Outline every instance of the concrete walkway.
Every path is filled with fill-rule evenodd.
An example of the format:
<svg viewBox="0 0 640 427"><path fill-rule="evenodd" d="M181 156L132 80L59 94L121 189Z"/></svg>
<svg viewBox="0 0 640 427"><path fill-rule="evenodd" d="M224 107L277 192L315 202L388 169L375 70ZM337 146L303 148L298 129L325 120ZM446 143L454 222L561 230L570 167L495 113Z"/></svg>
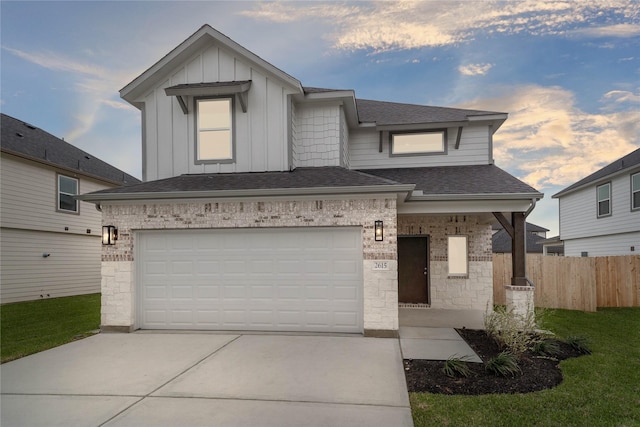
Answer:
<svg viewBox="0 0 640 427"><path fill-rule="evenodd" d="M177 426L251 426L413 426L398 340L355 337L301 336L134 333L130 334L101 334L11 362L0 365L1 405L0 425L5 426Z"/></svg>
<svg viewBox="0 0 640 427"><path fill-rule="evenodd" d="M400 326L399 331L400 341L402 353L404 359L445 360L452 357L463 358L471 362L482 363L482 361L456 331L452 328L438 328L407 326Z"/></svg>

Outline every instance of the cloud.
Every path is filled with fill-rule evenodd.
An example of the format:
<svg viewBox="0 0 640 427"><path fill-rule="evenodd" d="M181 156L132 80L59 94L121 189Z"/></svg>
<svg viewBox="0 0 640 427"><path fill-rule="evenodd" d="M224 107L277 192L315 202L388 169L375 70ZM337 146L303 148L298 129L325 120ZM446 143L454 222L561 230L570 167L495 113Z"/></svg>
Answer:
<svg viewBox="0 0 640 427"><path fill-rule="evenodd" d="M608 92L603 95L603 100L611 100L616 103L640 103L640 94L634 94L634 92L617 90L613 90Z"/></svg>
<svg viewBox="0 0 640 427"><path fill-rule="evenodd" d="M493 64L467 64L469 65L462 66L462 65L458 67L458 71L463 75L469 76L486 75L489 70L493 67Z"/></svg>
<svg viewBox="0 0 640 427"><path fill-rule="evenodd" d="M103 68L90 62L83 61L50 51L38 52L28 52L3 45L2 49L26 61L55 72L63 72L72 77L76 92L81 95L75 100L79 105L76 113L71 116L73 123L72 128L65 132L67 141L72 142L77 140L93 128L99 116L101 106L105 105L117 109L130 108L125 104L112 98L117 95L114 88L119 87L127 74Z"/></svg>
<svg viewBox="0 0 640 427"><path fill-rule="evenodd" d="M565 187L588 175L596 170L640 147L640 125L636 111L593 113L583 111L576 106L574 93L556 86L523 85L494 88L498 94L495 98L479 99L459 105L459 107L500 111L510 111L509 118L494 136L494 153L497 163L536 188ZM605 102L617 102L616 93L621 91L612 91L614 95L602 96Z"/></svg>
<svg viewBox="0 0 640 427"><path fill-rule="evenodd" d="M253 10L241 13L252 18L282 23L305 19L324 20L336 28L330 36L335 48L349 50L370 50L378 52L426 47L448 46L470 41L481 34L512 34L525 33L533 35L565 34L571 33L585 37L631 37L638 34L638 25L627 23L640 15L640 3L622 0L578 2L547 0L527 0L512 2L494 1L449 1L445 2L425 1L398 1L358 2L349 4L296 2L277 2L261 3ZM586 25L592 26L585 29L573 29Z"/></svg>
<svg viewBox="0 0 640 427"><path fill-rule="evenodd" d="M571 34L583 37L599 38L604 37L609 37L628 38L640 35L640 25L636 24L626 24L617 24L613 25L579 29L571 31Z"/></svg>

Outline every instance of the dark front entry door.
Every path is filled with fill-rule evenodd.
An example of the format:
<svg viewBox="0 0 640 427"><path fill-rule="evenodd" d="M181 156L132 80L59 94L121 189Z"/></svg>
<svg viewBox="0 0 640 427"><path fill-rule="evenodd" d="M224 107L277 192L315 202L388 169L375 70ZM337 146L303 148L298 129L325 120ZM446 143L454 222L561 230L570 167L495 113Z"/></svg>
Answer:
<svg viewBox="0 0 640 427"><path fill-rule="evenodd" d="M398 237L398 270L399 302L406 303L419 303L430 304L429 285L428 256L429 252L428 247L428 236L421 236L413 237Z"/></svg>

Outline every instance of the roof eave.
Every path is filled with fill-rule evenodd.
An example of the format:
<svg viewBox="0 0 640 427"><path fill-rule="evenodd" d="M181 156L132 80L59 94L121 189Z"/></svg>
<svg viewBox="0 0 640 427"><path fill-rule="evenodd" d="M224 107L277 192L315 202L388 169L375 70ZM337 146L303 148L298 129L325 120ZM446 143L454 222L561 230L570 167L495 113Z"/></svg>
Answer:
<svg viewBox="0 0 640 427"><path fill-rule="evenodd" d="M495 193L473 194L420 194L410 195L408 201L445 201L468 200L529 200L534 199L539 200L543 198L545 194L538 192L531 193Z"/></svg>
<svg viewBox="0 0 640 427"><path fill-rule="evenodd" d="M261 189L223 190L188 191L150 192L122 193L90 193L78 196L78 200L93 202L116 201L149 200L184 199L213 198L262 197L287 196L320 195L362 194L383 193L400 193L411 192L416 186L412 184L392 184L388 185L357 186L329 187L289 188Z"/></svg>
<svg viewBox="0 0 640 427"><path fill-rule="evenodd" d="M345 113L348 123L352 128L359 126L359 121L356 103L355 92L354 90L338 90L334 91L330 91L304 94L304 96L300 96L298 99L302 101L316 102L327 101L336 101L341 102L345 109Z"/></svg>
<svg viewBox="0 0 640 427"><path fill-rule="evenodd" d="M552 198L559 198L594 185L597 185L610 180L616 176L621 175L632 172L636 169L640 170L640 164L635 164L623 169L618 170L609 174L594 180L586 182L585 183L573 188L570 186L563 190L553 195L552 194Z"/></svg>

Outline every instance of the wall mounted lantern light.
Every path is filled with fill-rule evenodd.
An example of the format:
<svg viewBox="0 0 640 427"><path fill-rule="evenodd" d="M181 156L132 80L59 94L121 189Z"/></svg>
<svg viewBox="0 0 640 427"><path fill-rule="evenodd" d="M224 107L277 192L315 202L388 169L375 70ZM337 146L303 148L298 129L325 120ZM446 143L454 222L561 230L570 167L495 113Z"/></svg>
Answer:
<svg viewBox="0 0 640 427"><path fill-rule="evenodd" d="M383 221L379 220L376 220L374 224L375 240L376 241L383 241Z"/></svg>
<svg viewBox="0 0 640 427"><path fill-rule="evenodd" d="M109 226L103 226L102 229L102 244L105 245L114 245L116 240L117 240L118 234L117 229L116 227L112 225L107 225Z"/></svg>

